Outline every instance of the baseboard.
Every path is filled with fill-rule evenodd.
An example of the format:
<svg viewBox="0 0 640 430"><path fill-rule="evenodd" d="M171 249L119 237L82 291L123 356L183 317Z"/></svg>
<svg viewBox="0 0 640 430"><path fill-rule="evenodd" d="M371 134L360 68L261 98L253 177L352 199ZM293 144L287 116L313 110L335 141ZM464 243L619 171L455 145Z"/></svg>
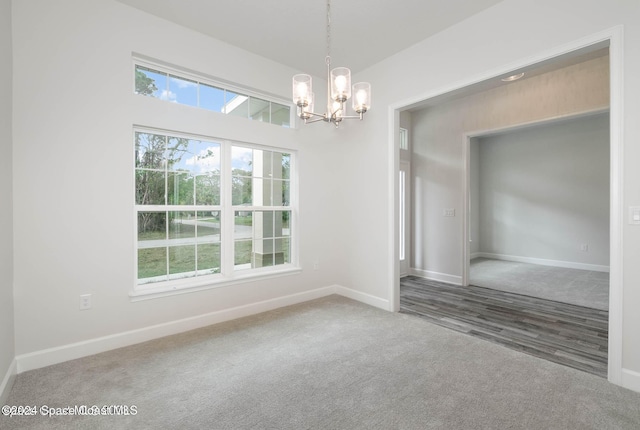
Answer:
<svg viewBox="0 0 640 430"><path fill-rule="evenodd" d="M508 255L482 252L472 254L471 258L476 258L480 257L501 260L525 263L549 266L567 268L593 271L604 272L609 272L609 266L589 264L583 263L554 260L526 257Z"/></svg>
<svg viewBox="0 0 640 430"><path fill-rule="evenodd" d="M640 392L640 372L638 372L622 368L622 376L621 385L626 388L636 392Z"/></svg>
<svg viewBox="0 0 640 430"><path fill-rule="evenodd" d="M11 390L13 386L17 372L17 363L16 359L13 359L0 385L0 405L6 405Z"/></svg>
<svg viewBox="0 0 640 430"><path fill-rule="evenodd" d="M436 281L448 283L458 285L462 285L462 277L460 276L447 274L419 269L411 268L410 270L412 275L419 276L428 279Z"/></svg>
<svg viewBox="0 0 640 430"><path fill-rule="evenodd" d="M335 293L343 296L366 304L375 307L385 310L389 310L389 300L384 299L358 291L348 288L342 286L336 285L335 288Z"/></svg>
<svg viewBox="0 0 640 430"><path fill-rule="evenodd" d="M213 312L197 316L169 322L116 334L20 355L16 357L18 374L23 372L111 350L199 328L218 323L256 314L338 293L359 301L372 300L362 293L338 287L334 285L245 305Z"/></svg>

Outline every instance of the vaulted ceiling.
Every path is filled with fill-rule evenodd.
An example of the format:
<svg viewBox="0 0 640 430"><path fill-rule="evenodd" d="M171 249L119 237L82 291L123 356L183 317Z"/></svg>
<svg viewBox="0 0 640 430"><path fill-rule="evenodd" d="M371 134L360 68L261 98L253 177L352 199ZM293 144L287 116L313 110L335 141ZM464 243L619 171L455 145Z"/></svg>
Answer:
<svg viewBox="0 0 640 430"><path fill-rule="evenodd" d="M283 64L303 72L323 76L326 72L325 58L327 53L326 0L117 0L123 3ZM331 56L333 65L349 67L356 73L416 43L496 4L503 0L331 0Z"/></svg>

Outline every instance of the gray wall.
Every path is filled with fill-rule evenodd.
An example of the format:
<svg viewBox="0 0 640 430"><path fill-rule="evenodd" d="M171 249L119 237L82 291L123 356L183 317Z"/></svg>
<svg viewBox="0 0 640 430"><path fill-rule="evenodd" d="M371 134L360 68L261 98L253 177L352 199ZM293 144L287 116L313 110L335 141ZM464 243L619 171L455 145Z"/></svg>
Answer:
<svg viewBox="0 0 640 430"><path fill-rule="evenodd" d="M478 166L479 204L473 213L479 215L479 252L605 266L609 264L609 114L587 116L513 132L480 138L477 144ZM581 250L581 244L588 244L588 251ZM477 231L472 236L478 237Z"/></svg>
<svg viewBox="0 0 640 430"><path fill-rule="evenodd" d="M554 71L530 77L489 90L412 112L412 173L414 181L413 231L414 235L411 264L413 273L448 282L462 283L463 263L463 234L462 214L466 196L463 184L464 179L466 135L481 135L485 132L575 115L582 112L590 112L609 108L609 57L606 55ZM447 208L456 208L456 217L444 217L442 211Z"/></svg>
<svg viewBox="0 0 640 430"><path fill-rule="evenodd" d="M0 65L0 154L0 212L0 385L10 369L15 354L14 344L13 281L13 254L12 155L12 53L11 22L11 0L0 0ZM0 404L4 404L3 397L3 392L0 391Z"/></svg>

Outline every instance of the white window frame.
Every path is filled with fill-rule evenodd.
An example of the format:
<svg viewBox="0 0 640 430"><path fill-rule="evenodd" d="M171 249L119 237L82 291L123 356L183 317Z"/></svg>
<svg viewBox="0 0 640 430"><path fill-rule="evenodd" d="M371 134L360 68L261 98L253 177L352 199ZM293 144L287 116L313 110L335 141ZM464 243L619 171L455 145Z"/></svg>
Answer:
<svg viewBox="0 0 640 430"><path fill-rule="evenodd" d="M267 95L255 90L231 84L227 82L182 69L181 68L148 58L139 54L132 55L132 66L133 74L132 91L135 95L135 76L136 66L140 66L161 72L179 78L205 84L211 86L231 92L249 96L249 105L251 102L251 98L257 98L270 102L269 114L271 120L273 103L283 105L289 107L289 124L287 128L294 128L296 123L296 109L291 100L279 98L271 95ZM186 104L181 105L205 110L222 115L228 115L228 113L219 112L203 108L199 106L193 106ZM246 119L251 120L250 111ZM270 122L263 122L272 125L277 125ZM165 103L169 101L158 99ZM151 98L157 99L155 96Z"/></svg>
<svg viewBox="0 0 640 430"><path fill-rule="evenodd" d="M404 150L409 150L409 145L408 130L404 128L399 128L399 149Z"/></svg>
<svg viewBox="0 0 640 430"><path fill-rule="evenodd" d="M129 295L133 301L191 292L220 287L246 282L300 273L298 236L298 189L297 154L295 150L214 137L148 127L134 126L132 136L132 152L135 152L135 134L141 132L220 143L221 164L220 171L220 195L221 229L220 234L221 262L220 273L199 276L145 283L139 283L138 274L138 212L157 209L171 211L171 205L139 205L134 203L133 217L134 235L134 287ZM247 148L290 154L289 206L242 206L248 211L266 211L279 210L290 211L291 215L289 221L290 262L266 267L236 270L234 266L234 217L237 206L232 206L232 179L231 152L232 146L241 146ZM197 205L186 205L179 208L197 211L203 208ZM135 187L135 157L132 155L132 165L133 183Z"/></svg>

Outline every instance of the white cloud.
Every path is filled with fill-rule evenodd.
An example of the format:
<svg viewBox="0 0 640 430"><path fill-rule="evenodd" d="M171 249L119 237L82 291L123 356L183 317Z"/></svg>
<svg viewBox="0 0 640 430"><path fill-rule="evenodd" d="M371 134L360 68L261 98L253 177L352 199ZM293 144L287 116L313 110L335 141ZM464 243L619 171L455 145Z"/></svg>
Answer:
<svg viewBox="0 0 640 430"><path fill-rule="evenodd" d="M167 100L171 102L177 102L177 98L176 94L168 90L162 90L162 91L159 98L163 100Z"/></svg>
<svg viewBox="0 0 640 430"><path fill-rule="evenodd" d="M210 146L203 149L197 154L185 160L185 164L188 166L193 166L197 168L195 173L202 173L219 170L220 158L220 146Z"/></svg>

